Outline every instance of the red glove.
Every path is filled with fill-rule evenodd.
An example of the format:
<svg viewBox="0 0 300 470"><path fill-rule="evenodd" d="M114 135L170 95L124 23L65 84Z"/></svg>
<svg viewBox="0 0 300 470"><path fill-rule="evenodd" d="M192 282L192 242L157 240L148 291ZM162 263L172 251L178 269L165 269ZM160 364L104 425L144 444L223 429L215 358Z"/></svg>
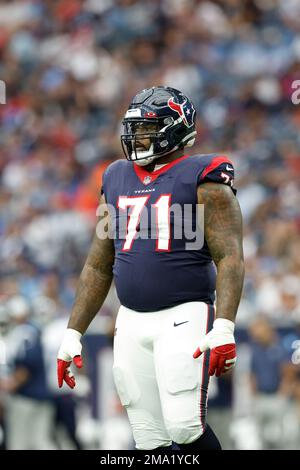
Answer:
<svg viewBox="0 0 300 470"><path fill-rule="evenodd" d="M236 360L236 347L233 333L234 331L234 323L228 319L218 318L214 322L213 329L200 340L199 346L193 354L194 359L198 358L203 352L209 349L211 349L209 367L209 375L211 376L215 374L218 377L234 367Z"/></svg>
<svg viewBox="0 0 300 470"><path fill-rule="evenodd" d="M82 346L80 341L81 333L76 330L68 328L65 332L64 338L58 352L57 363L57 369L58 385L61 389L64 380L68 386L73 389L76 385L75 378L70 370L70 366L73 361L77 368L81 368L83 365L82 361L81 352Z"/></svg>

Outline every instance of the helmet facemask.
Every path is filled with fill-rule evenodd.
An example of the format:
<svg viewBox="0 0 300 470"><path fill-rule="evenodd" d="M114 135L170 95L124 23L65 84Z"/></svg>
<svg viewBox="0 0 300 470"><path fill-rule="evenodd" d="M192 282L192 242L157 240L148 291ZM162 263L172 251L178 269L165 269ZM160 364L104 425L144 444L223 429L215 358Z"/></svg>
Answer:
<svg viewBox="0 0 300 470"><path fill-rule="evenodd" d="M125 118L123 121L124 129L125 133L121 136L121 141L124 153L127 159L141 166L147 165L157 158L161 157L178 149L180 146L175 143L171 137L170 130L177 125L173 118L169 116L164 117L147 119L143 118Z"/></svg>

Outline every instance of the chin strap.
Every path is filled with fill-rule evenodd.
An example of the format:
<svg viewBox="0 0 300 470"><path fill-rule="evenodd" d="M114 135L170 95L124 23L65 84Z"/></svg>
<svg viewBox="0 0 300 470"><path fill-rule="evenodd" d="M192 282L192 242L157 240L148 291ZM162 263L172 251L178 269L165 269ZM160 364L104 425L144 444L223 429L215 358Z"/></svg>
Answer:
<svg viewBox="0 0 300 470"><path fill-rule="evenodd" d="M131 160L139 166L145 166L153 162L157 157L153 156L149 157L143 159L141 159Z"/></svg>
<svg viewBox="0 0 300 470"><path fill-rule="evenodd" d="M156 155L152 155L144 158L138 159L133 159L132 161L138 165L141 166L145 166L151 163L155 160L160 158L171 153L175 151L180 147L178 145L171 150L162 154ZM140 154L145 153L143 152L137 152L137 157ZM132 155L135 155L133 152ZM150 148L149 151L147 152L150 152Z"/></svg>

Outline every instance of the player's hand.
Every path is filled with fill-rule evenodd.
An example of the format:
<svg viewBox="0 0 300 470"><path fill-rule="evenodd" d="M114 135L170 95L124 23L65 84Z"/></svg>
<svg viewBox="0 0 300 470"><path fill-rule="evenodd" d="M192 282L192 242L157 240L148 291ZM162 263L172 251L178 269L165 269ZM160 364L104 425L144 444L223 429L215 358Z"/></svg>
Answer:
<svg viewBox="0 0 300 470"><path fill-rule="evenodd" d="M81 333L74 329L68 328L65 332L64 337L58 352L57 361L57 369L58 385L61 389L64 380L68 386L73 389L76 384L75 379L71 372L69 367L73 361L77 368L81 368L83 364L81 354L82 346L80 341Z"/></svg>
<svg viewBox="0 0 300 470"><path fill-rule="evenodd" d="M212 330L207 334L204 337L200 342L199 346L192 356L196 359L206 350L210 349L209 375L213 376L214 374L218 377L234 367L236 360L236 350L235 341L233 333L234 331L234 323L229 320L221 318L217 318L214 322Z"/></svg>

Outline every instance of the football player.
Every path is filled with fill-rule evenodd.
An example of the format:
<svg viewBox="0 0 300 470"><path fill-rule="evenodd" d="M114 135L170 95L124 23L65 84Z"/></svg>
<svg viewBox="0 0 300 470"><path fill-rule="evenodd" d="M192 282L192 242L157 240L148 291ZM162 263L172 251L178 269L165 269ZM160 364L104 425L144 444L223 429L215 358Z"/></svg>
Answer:
<svg viewBox="0 0 300 470"><path fill-rule="evenodd" d="M125 157L112 163L104 172L101 202L108 205L111 223L115 226L114 239L95 236L80 278L76 298L65 335L58 354L58 380L60 388L64 381L73 389L76 380L69 369L72 360L78 368L82 366L80 339L104 302L113 278L121 305L117 318L115 331L113 376L120 399L127 411L137 448L142 450L167 449L174 442L183 450L220 449L220 443L206 421L207 395L209 376L219 376L232 368L236 360L234 324L242 289L244 273L242 242L242 217L233 186L234 172L233 164L226 155L214 154L189 156L185 150L194 144L196 111L188 97L173 88L161 86L143 90L134 97L123 119L124 132L121 141ZM197 215L200 205L204 206L204 241L202 245L189 243L190 235L175 236L175 231L186 220L185 213L181 218L171 210L175 205L183 210L187 204L191 209L191 226L200 225ZM154 218L155 236L150 236L149 227L141 222ZM125 233L119 230L125 220Z"/></svg>

